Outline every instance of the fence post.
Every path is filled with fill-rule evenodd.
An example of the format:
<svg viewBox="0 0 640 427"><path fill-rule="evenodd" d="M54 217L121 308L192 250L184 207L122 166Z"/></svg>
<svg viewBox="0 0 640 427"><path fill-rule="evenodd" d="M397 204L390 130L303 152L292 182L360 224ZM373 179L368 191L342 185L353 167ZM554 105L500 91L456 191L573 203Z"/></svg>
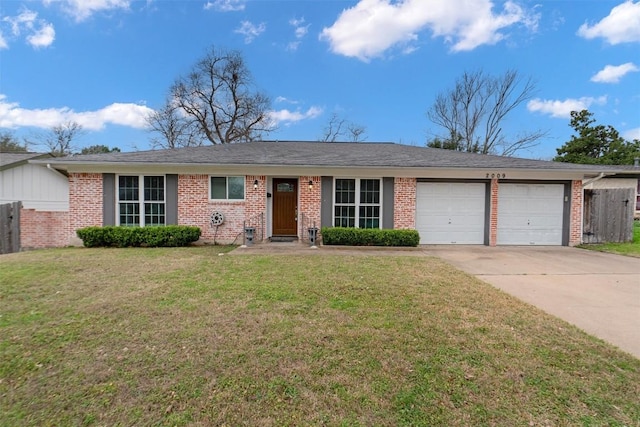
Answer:
<svg viewBox="0 0 640 427"><path fill-rule="evenodd" d="M11 234L12 240L11 245L13 249L13 252L19 252L21 249L21 235L20 220L22 204L18 201L13 203L12 210L13 210L12 214L11 229Z"/></svg>
<svg viewBox="0 0 640 427"><path fill-rule="evenodd" d="M0 254L4 254L9 253L21 251L20 232L20 224L21 202L14 202L12 203L4 204L0 205Z"/></svg>

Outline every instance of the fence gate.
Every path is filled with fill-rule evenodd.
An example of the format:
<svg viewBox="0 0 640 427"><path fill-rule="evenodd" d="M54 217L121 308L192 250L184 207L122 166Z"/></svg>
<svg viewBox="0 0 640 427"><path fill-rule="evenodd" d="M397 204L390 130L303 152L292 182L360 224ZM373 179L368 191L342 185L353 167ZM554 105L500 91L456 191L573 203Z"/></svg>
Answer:
<svg viewBox="0 0 640 427"><path fill-rule="evenodd" d="M19 252L21 248L20 245L20 220L21 202L13 202L15 203L0 204L0 254Z"/></svg>
<svg viewBox="0 0 640 427"><path fill-rule="evenodd" d="M635 189L586 189L584 193L583 232L583 243L590 243L628 242L633 240L633 224L635 204Z"/></svg>

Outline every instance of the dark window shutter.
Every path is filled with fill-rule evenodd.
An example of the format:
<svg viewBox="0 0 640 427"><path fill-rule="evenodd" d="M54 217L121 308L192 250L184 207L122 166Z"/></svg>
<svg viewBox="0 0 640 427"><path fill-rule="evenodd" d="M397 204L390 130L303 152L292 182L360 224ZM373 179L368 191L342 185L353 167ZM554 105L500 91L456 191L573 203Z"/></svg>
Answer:
<svg viewBox="0 0 640 427"><path fill-rule="evenodd" d="M165 202L166 210L166 225L178 225L178 175L174 174L167 174L166 177L166 198Z"/></svg>
<svg viewBox="0 0 640 427"><path fill-rule="evenodd" d="M114 225L116 224L116 193L115 174L111 173L105 173L103 176L103 226Z"/></svg>
<svg viewBox="0 0 640 427"><path fill-rule="evenodd" d="M333 214L333 177L327 176L323 176L321 179L321 227L329 227L333 226L332 222Z"/></svg>
<svg viewBox="0 0 640 427"><path fill-rule="evenodd" d="M394 229L394 177L383 177L383 208L382 229Z"/></svg>

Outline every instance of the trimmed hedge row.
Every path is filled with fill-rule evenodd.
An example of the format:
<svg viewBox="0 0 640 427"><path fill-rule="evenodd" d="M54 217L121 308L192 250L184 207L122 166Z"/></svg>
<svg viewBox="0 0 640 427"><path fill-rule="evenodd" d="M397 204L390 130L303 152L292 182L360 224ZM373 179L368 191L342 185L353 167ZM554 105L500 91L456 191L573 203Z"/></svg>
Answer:
<svg viewBox="0 0 640 427"><path fill-rule="evenodd" d="M199 239L201 232L200 228L195 226L188 226L171 225L167 226L143 227L108 226L100 227L88 227L76 230L77 236L82 239L84 247L171 247L186 246Z"/></svg>
<svg viewBox="0 0 640 427"><path fill-rule="evenodd" d="M323 244L328 245L376 246L411 246L416 247L419 243L419 234L417 230L399 229L366 229L335 227L323 227L321 230Z"/></svg>

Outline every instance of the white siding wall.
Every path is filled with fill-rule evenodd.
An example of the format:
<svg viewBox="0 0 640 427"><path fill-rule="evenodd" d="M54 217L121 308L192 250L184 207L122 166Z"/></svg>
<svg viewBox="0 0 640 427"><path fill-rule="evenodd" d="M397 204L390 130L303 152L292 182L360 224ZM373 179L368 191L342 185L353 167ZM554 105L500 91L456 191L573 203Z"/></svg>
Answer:
<svg viewBox="0 0 640 427"><path fill-rule="evenodd" d="M631 188L636 189L638 184L638 180L634 178L604 178L588 184L583 188L588 189L605 189L609 188L612 189Z"/></svg>
<svg viewBox="0 0 640 427"><path fill-rule="evenodd" d="M33 209L45 211L67 211L69 207L69 186L67 177L57 172L40 165L26 164L0 172L0 204L18 201L22 201L24 209Z"/></svg>

